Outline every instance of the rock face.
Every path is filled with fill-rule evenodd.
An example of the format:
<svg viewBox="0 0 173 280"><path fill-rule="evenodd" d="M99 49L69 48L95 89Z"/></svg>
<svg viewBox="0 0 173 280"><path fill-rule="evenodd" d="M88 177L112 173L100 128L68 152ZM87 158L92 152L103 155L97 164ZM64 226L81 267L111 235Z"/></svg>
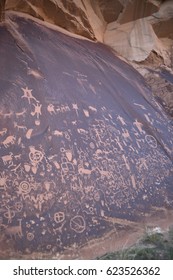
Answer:
<svg viewBox="0 0 173 280"><path fill-rule="evenodd" d="M152 215L165 217L167 212L172 219L173 203L173 191L172 187L173 177L173 128L170 118L154 100L142 77L134 69L114 55L105 45L68 36L40 21L10 13L8 18L0 27L0 118L0 231L0 257L24 258L56 256L56 258L93 258L115 248L118 244L122 244L131 231L138 231L147 224Z"/></svg>
<svg viewBox="0 0 173 280"><path fill-rule="evenodd" d="M75 34L81 35L90 39L100 41L112 47L118 54L131 61L143 61L149 56L152 51L155 51L162 56L166 65L170 66L169 62L165 54L166 51L171 56L170 50L167 48L167 44L159 38L171 38L171 45L173 45L172 33L173 13L173 1L151 0L105 0L97 0L93 1L89 0L13 0L6 0L5 9L7 11L16 11L29 14L44 21L52 23L61 27ZM2 1L2 6L4 6L5 0ZM3 14L4 13L0 12L2 18Z"/></svg>

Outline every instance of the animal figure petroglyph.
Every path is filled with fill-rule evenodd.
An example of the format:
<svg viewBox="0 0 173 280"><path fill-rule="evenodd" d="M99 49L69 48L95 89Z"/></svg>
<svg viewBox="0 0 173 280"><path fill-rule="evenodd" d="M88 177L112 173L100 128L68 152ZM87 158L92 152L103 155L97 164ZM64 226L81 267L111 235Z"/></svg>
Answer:
<svg viewBox="0 0 173 280"><path fill-rule="evenodd" d="M5 148L9 147L10 144L14 144L15 143L15 139L16 139L14 135L10 136L9 136L1 143L3 144Z"/></svg>
<svg viewBox="0 0 173 280"><path fill-rule="evenodd" d="M16 113L16 116L17 118L21 116L24 116L27 111L25 108L22 112L20 112Z"/></svg>
<svg viewBox="0 0 173 280"><path fill-rule="evenodd" d="M4 136L7 132L7 130L8 129L4 128L0 131L0 136Z"/></svg>
<svg viewBox="0 0 173 280"><path fill-rule="evenodd" d="M7 155L5 155L1 157L4 165L9 164L11 165L9 166L13 165L13 153L9 152L11 153Z"/></svg>
<svg viewBox="0 0 173 280"><path fill-rule="evenodd" d="M22 219L18 219L19 223L19 225L17 226L10 226L5 229L5 233L8 237L9 235L12 240L13 238L16 239L18 235L19 238L22 238L23 234L22 229Z"/></svg>
<svg viewBox="0 0 173 280"><path fill-rule="evenodd" d="M25 131L27 128L26 126L21 126L16 123L18 122L14 122L14 127L17 128L18 131L23 130Z"/></svg>
<svg viewBox="0 0 173 280"><path fill-rule="evenodd" d="M63 136L63 132L56 130L53 132L53 135L60 136L62 137Z"/></svg>
<svg viewBox="0 0 173 280"><path fill-rule="evenodd" d="M47 107L47 111L52 115L53 113L56 114L55 108L53 104L49 104Z"/></svg>
<svg viewBox="0 0 173 280"><path fill-rule="evenodd" d="M10 118L13 114L13 112L8 113L2 114L4 118Z"/></svg>

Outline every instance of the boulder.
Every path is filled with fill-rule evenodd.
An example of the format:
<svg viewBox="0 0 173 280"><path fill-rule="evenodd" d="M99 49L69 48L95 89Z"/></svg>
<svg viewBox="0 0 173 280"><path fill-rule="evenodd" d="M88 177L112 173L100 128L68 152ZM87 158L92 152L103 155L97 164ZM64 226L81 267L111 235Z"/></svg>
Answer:
<svg viewBox="0 0 173 280"><path fill-rule="evenodd" d="M172 187L173 177L173 128L170 116L165 114L163 110L154 99L142 76L132 67L118 58L110 49L103 44L77 38L60 32L59 28L24 14L9 13L5 23L0 25L0 132L0 258L25 259L47 259L51 258L62 259L90 259L122 247L127 240L130 246L148 225L169 226L173 219L173 191Z"/></svg>

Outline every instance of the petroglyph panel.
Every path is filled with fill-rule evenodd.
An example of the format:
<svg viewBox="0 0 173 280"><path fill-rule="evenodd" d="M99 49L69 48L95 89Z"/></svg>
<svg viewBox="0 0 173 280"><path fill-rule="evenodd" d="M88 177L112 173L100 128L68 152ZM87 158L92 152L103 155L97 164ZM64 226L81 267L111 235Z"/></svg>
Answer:
<svg viewBox="0 0 173 280"><path fill-rule="evenodd" d="M5 26L0 26L0 34L2 41L0 48L0 54L4 54L8 57L0 69L0 187L0 239L5 245L12 241L14 245L14 253L30 254L34 252L49 252L62 254L69 248L79 248L98 238L103 237L112 230L118 232L121 227L126 228L127 224L142 222L145 215L149 214L153 207L173 208L173 193L172 189L173 175L173 128L168 118L152 97L140 75L127 65L116 57L102 45L69 37L28 20L11 16L11 20L17 23L18 32L24 37L33 53L26 53L16 46L12 37ZM28 75L28 67L42 72L44 79L37 79L37 75ZM95 57L95 52L100 55Z"/></svg>

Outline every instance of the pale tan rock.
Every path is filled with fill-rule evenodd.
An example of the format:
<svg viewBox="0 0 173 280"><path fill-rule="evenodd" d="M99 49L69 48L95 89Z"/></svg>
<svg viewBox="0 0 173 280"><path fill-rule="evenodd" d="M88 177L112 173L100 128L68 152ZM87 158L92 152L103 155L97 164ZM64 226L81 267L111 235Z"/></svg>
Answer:
<svg viewBox="0 0 173 280"><path fill-rule="evenodd" d="M113 23L109 24L105 33L104 40L105 44L111 46L114 50L127 59L131 61L142 61L146 59L152 50L156 49L159 50L158 41L157 37L154 32L151 26L147 21L146 19L141 19L125 24L117 26L117 23Z"/></svg>

